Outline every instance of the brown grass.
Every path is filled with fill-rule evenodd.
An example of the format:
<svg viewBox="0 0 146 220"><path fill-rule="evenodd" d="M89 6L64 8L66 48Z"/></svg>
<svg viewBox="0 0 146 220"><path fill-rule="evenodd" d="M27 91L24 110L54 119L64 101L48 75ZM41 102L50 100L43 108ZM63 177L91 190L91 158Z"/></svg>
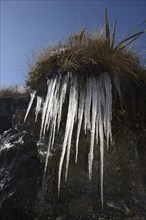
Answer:
<svg viewBox="0 0 146 220"><path fill-rule="evenodd" d="M85 29L81 29L80 33L75 33L67 39L63 45L60 41L55 47L49 47L42 51L38 56L28 75L26 82L26 86L34 90L41 90L42 87L46 89L46 83L47 79L57 73L64 74L69 72L83 76L87 74L93 74L98 77L102 72L108 72L111 76L111 78L117 75L122 79L126 81L132 80L136 82L142 76L143 70L143 66L141 65L140 58L135 51L131 49L131 43L144 32L140 32L124 40L115 45L115 41L116 21L114 25L114 30L112 34L112 39L110 39L110 31L108 23L107 10L106 12L106 25L104 31L102 29L93 34L89 34Z"/></svg>
<svg viewBox="0 0 146 220"><path fill-rule="evenodd" d="M13 86L9 86L3 87L0 91L0 98L5 97L16 97L21 95L25 93L24 92L26 93L26 91L24 91L22 92L17 85Z"/></svg>

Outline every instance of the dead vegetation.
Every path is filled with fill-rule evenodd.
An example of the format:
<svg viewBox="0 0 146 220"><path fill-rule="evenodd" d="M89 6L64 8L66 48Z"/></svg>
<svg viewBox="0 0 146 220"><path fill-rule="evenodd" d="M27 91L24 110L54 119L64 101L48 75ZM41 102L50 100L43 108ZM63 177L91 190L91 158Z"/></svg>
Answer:
<svg viewBox="0 0 146 220"><path fill-rule="evenodd" d="M93 34L89 34L85 29L81 29L79 33L75 33L67 39L65 43L60 42L54 47L50 46L42 51L38 56L31 68L26 81L26 86L32 90L36 90L41 93L42 88L46 91L46 85L47 79L52 77L53 75L58 74L64 75L69 72L76 74L83 77L88 74L93 74L97 77L104 72L108 72L110 75L112 80L117 76L122 81L130 83L132 81L137 83L142 76L143 78L144 69L137 51L132 49L131 44L146 31L146 30L135 33L137 29L141 27L145 22L143 22L137 27L124 39L118 43L116 39L116 27L117 23L116 19L113 28L113 32L110 31L107 13L107 9L105 15L106 20L105 24L105 28L99 30Z"/></svg>

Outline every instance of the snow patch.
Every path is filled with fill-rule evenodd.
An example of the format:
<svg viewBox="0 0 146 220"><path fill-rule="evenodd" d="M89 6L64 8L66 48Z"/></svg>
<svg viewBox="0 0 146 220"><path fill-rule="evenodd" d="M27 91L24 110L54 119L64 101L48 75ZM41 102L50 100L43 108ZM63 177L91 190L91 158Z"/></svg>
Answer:
<svg viewBox="0 0 146 220"><path fill-rule="evenodd" d="M0 151L1 152L7 150L8 150L14 146L14 145L9 143L5 143L5 144L1 146Z"/></svg>

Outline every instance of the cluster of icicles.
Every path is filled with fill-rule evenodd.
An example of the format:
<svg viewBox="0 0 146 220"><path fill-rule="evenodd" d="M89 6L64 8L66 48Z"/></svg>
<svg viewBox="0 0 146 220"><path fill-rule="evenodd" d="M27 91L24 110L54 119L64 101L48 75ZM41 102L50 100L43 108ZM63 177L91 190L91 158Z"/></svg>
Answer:
<svg viewBox="0 0 146 220"><path fill-rule="evenodd" d="M42 141L46 133L49 132L49 140L44 171L44 180L45 178L50 151L53 147L56 132L59 131L61 121L62 113L62 109L67 93L69 94L67 116L66 121L66 125L63 144L62 145L62 151L60 159L58 177L58 194L60 191L61 178L63 165L66 157L65 181L67 179L71 148L72 137L74 126L77 123L76 146L76 150L75 163L77 163L78 157L78 150L81 127L83 127L85 134L88 129L91 133L90 144L90 148L88 158L89 179L91 180L92 176L92 167L94 155L94 147L99 145L100 153L100 176L101 198L101 202L103 206L103 180L104 158L104 141L106 141L107 149L112 139L111 125L112 115L112 85L110 77L108 73L103 73L97 79L93 76L88 76L85 81L85 83L81 82L76 75L68 74L64 76L59 75L47 81L48 89L45 101L40 97L37 96L37 100L35 116L35 121L37 121L38 112L42 111L42 117L40 133L40 141ZM31 99L28 106L24 121L25 121L32 105L36 92L31 93ZM114 85L116 87L119 97L120 95L120 89L119 82L117 78L115 78Z"/></svg>

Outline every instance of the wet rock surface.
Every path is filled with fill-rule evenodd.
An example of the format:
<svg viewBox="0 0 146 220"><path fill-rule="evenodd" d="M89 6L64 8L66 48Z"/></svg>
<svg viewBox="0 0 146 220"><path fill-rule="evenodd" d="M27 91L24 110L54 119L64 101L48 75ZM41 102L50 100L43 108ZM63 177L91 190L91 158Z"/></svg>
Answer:
<svg viewBox="0 0 146 220"><path fill-rule="evenodd" d="M142 113L139 108L134 116L126 112L116 115L113 122L113 142L109 150L105 150L104 169L104 204L103 208L101 207L100 194L100 165L99 146L96 146L95 151L93 167L93 177L90 183L88 177L88 157L90 137L82 134L80 139L78 164L74 164L75 154L74 146L75 144L75 138L73 138L72 147L72 153L69 168L68 182L64 182L64 173L63 171L60 196L58 197L57 187L58 175L58 168L63 138L64 131L62 127L57 136L54 149L51 151L51 155L49 159L44 191L42 192L43 171L47 146L47 139L42 143L38 144L40 122L34 124L34 115L30 114L27 122L24 126L23 121L28 102L28 99L24 97L19 100L15 100L7 98L0 101L0 119L3 120L0 126L1 135L0 140L0 219L5 220L17 219L34 220L93 220L131 220L142 220L146 219L146 121L146 114L143 110L146 106L145 100L142 105ZM4 114L7 121L4 119Z"/></svg>
<svg viewBox="0 0 146 220"><path fill-rule="evenodd" d="M37 151L35 142L30 134L26 132L21 128L12 128L2 135L0 143L0 199L1 203L0 212L1 219L33 219L33 215L36 198L38 187L39 176L41 171L39 164L40 164L39 159L37 156Z"/></svg>
<svg viewBox="0 0 146 220"><path fill-rule="evenodd" d="M22 121L18 121L20 118L18 117L19 115L19 113L25 112L28 104L29 98L29 97L25 95L22 94L17 97L10 96L4 97L0 97L0 134L1 134L5 131L9 129L16 123L16 120L17 118L17 122L21 122Z"/></svg>

